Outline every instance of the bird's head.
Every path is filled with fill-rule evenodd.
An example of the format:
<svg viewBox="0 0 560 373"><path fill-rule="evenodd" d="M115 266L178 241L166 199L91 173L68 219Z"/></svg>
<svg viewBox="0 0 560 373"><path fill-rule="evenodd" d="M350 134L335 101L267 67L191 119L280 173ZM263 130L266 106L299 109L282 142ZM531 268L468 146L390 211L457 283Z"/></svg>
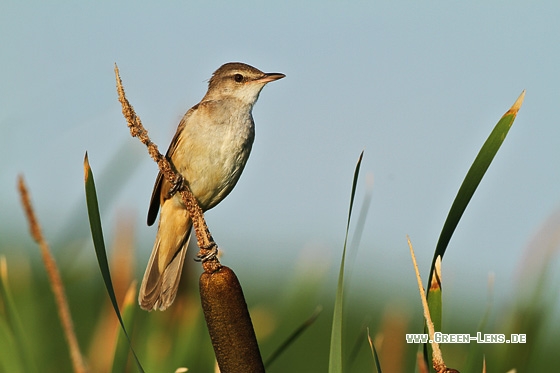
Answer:
<svg viewBox="0 0 560 373"><path fill-rule="evenodd" d="M243 63L235 62L231 62L223 65L215 71L209 81L208 91L205 97L208 100L222 99L226 97L230 97L235 98L247 104L253 105L257 100L260 92L267 83L283 78L286 75L279 73L265 73L253 67Z"/></svg>

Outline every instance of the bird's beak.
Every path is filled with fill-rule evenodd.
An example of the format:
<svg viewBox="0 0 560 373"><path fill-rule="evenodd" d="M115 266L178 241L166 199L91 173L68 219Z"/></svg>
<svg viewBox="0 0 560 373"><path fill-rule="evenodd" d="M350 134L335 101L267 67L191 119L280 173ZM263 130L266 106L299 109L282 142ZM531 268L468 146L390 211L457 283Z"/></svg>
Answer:
<svg viewBox="0 0 560 373"><path fill-rule="evenodd" d="M285 77L285 74L279 73L264 73L266 74L262 77L256 80L255 81L255 82L266 83L281 79Z"/></svg>

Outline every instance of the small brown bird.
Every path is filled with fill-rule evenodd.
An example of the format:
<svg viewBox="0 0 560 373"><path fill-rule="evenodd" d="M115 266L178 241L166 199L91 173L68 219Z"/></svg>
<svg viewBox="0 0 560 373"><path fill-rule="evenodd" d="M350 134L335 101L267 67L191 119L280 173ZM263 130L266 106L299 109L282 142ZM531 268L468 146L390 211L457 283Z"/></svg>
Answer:
<svg viewBox="0 0 560 373"><path fill-rule="evenodd" d="M226 197L235 186L249 157L254 137L254 123L252 115L252 109L263 87L269 82L283 78L286 75L279 73L265 73L244 63L227 63L214 72L209 81L208 90L200 103L189 109L182 119L167 152L166 156L181 175L204 211L211 209ZM192 225L191 219L179 195L173 193L173 187L160 172L157 177L151 199L147 220L149 226L154 223L161 205L161 212L156 239L141 285L139 295L139 303L142 308L150 311L155 309L164 310L172 304L176 296Z"/></svg>

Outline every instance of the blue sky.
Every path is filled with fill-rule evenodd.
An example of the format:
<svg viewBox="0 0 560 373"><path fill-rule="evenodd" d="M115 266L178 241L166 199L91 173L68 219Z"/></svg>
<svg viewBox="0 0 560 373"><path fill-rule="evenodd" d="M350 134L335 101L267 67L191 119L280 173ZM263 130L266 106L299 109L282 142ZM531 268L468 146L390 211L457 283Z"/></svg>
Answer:
<svg viewBox="0 0 560 373"><path fill-rule="evenodd" d="M495 272L498 293L507 298L515 289L516 274L530 239L560 204L559 188L560 130L555 112L560 101L558 66L560 62L560 4L549 2L431 2L427 5L410 2L356 3L351 5L333 1L310 4L287 2L267 5L261 2L188 4L176 3L150 5L101 3L76 5L64 1L54 4L9 2L0 5L0 46L0 247L10 247L10 233L24 234L26 227L15 188L17 174L24 173L47 237L57 237L76 215L85 223L82 161L86 150L97 179L116 180L122 172L131 175L122 186L97 181L107 234L110 238L115 220L125 210L136 219L139 264L146 261L156 229L145 225L145 216L157 168L138 141L130 137L116 97L113 64L118 63L127 94L155 142L165 151L183 113L203 97L210 74L224 62L243 61L264 71L285 73L288 77L265 87L255 108L256 138L251 157L235 191L221 204L206 215L211 231L226 254L225 264L291 269L306 252L313 252L316 260L337 266L342 246L353 169L360 151L365 150L357 202L362 200L368 175L374 178L372 202L354 274L373 282L377 273L396 281L403 278L414 288L414 280L405 235L410 235L425 277L438 235L461 182L477 152L499 118L526 88L526 98L513 128L469 206L444 259L444 277L456 292L485 292L488 273Z"/></svg>

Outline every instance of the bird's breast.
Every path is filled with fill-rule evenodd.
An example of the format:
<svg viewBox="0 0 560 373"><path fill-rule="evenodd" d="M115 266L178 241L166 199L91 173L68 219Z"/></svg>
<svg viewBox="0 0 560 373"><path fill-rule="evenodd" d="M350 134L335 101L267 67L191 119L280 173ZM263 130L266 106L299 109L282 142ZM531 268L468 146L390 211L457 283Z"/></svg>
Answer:
<svg viewBox="0 0 560 373"><path fill-rule="evenodd" d="M188 183L202 208L207 210L213 207L229 194L239 179L250 153L254 137L254 125L251 113L251 107L236 106L235 103L214 102L204 103L198 105L197 109L187 114L182 132L179 137L177 146L172 158L175 166Z"/></svg>

